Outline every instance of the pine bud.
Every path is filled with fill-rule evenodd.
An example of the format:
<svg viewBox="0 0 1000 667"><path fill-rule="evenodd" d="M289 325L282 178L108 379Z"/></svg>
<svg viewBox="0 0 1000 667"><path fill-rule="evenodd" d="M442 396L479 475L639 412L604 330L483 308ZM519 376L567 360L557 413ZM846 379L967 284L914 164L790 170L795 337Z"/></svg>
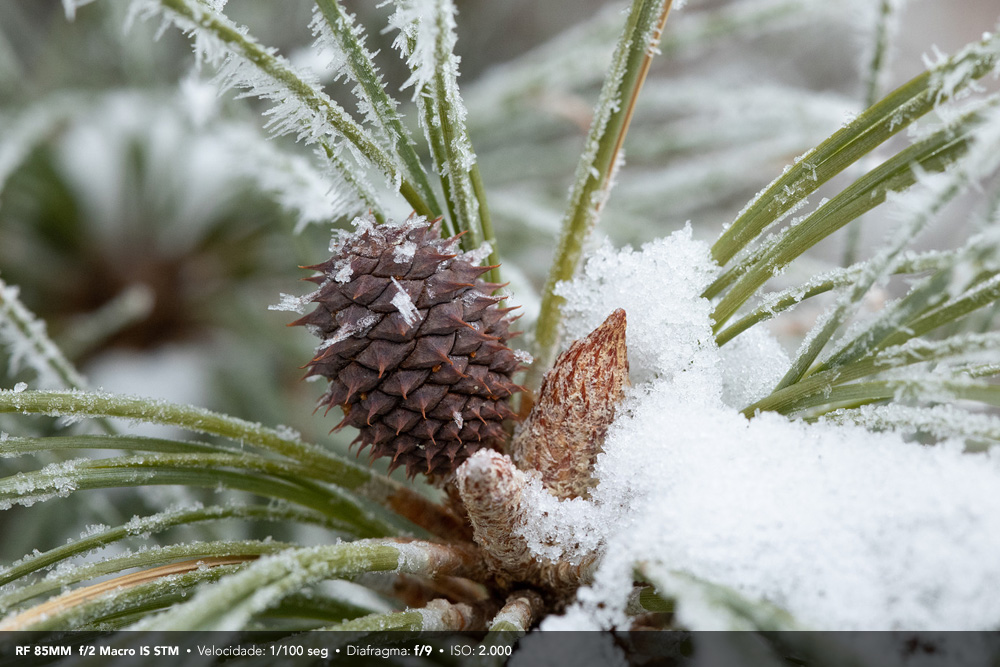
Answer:
<svg viewBox="0 0 1000 667"><path fill-rule="evenodd" d="M567 351L558 357L553 367L544 377L537 402L511 442L511 457L521 470L536 470L541 473L543 483L553 495L559 498L589 497L589 491L595 484L592 471L603 444L607 430L614 418L616 406L624 396L624 388L628 382L628 364L626 346L626 317L624 309L618 309L607 318L604 323L583 339L574 342Z"/></svg>

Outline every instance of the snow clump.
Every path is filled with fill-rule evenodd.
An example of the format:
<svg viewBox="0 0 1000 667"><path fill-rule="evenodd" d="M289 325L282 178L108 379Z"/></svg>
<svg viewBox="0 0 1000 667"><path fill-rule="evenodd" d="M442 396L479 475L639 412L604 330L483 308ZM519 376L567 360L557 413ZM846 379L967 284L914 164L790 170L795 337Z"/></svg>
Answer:
<svg viewBox="0 0 1000 667"><path fill-rule="evenodd" d="M589 501L575 500L561 513L558 502L544 503L545 521L529 519L529 543L550 545L554 542L601 544L602 555L593 583L583 589L563 616L547 618L542 629L581 629L626 626L625 610L636 566L679 575L683 580L705 582L788 611L797 627L834 630L981 630L1000 625L1000 597L990 594L1000 577L1000 465L995 455L963 453L963 443L951 441L927 448L891 432L874 433L858 426L794 421L770 412L747 420L739 411L771 390L790 364L779 344L760 327L719 349L711 333L711 304L699 296L717 271L706 245L693 239L688 227L638 250L599 247L577 279L561 286L568 320L567 341L586 335L617 307L626 309L631 385L595 466L599 482ZM663 593L677 597L677 621L692 629L731 629L732 615L706 604L685 585ZM542 530L561 534L531 535L531 524Z"/></svg>

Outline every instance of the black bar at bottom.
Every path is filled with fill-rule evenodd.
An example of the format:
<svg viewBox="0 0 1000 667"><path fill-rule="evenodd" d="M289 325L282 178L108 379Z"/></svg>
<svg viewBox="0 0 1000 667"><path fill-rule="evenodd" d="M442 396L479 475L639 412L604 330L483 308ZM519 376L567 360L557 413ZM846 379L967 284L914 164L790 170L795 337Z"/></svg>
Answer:
<svg viewBox="0 0 1000 667"><path fill-rule="evenodd" d="M290 633L264 632L105 632L0 632L0 667L196 667L223 666L229 667L339 665L371 665L513 667L614 667L623 665L697 667L723 667L745 665L764 667L816 666L821 667L1000 667L1000 632L690 632L646 631L624 632L534 632L522 637L502 633L494 635L437 632L360 634L329 632Z"/></svg>

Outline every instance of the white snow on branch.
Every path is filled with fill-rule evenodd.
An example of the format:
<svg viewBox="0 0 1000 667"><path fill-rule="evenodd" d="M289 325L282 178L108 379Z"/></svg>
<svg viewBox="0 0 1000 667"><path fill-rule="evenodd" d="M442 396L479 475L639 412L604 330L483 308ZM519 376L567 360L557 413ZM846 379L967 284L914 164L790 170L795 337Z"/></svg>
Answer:
<svg viewBox="0 0 1000 667"><path fill-rule="evenodd" d="M931 448L907 441L901 432L876 432L848 423L806 423L768 412L746 420L729 401L748 368L752 374L780 376L788 365L774 342L758 340L720 355L711 335L710 305L698 295L716 271L707 249L685 230L636 250L599 249L576 280L559 290L567 298L569 339L590 331L614 307L626 308L632 386L609 432L595 470L600 482L587 503L541 503L543 516L527 520L555 534L534 536L537 549L577 534L602 545L603 557L591 586L583 588L566 614L543 622L545 630L625 625L627 597L637 564L676 571L788 611L803 627L842 630L907 629L987 629L1000 625L1000 598L984 594L1000 576L1000 456L965 453L963 440L947 440ZM692 629L728 629L732 617L705 607L682 587L677 592L678 611ZM940 413L926 413L925 425L947 427ZM918 352L944 352L925 342ZM989 346L994 338L980 335L974 342ZM945 437L957 429L941 428Z"/></svg>

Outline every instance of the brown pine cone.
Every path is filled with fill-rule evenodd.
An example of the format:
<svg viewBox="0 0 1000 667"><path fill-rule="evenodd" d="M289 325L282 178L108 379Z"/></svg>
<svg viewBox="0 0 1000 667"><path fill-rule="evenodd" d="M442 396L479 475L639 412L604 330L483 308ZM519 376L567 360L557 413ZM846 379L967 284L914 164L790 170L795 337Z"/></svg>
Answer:
<svg viewBox="0 0 1000 667"><path fill-rule="evenodd" d="M356 219L355 230L336 239L331 260L309 267L321 273L309 279L320 286L307 300L318 305L314 311L291 324L305 326L322 339L306 376L321 375L331 382L319 405L340 406L346 415L337 428L348 425L358 428L361 448L372 447L372 458L391 456L391 469L404 464L408 475L448 473L479 448L499 448L507 437L501 422L513 416L507 399L521 388L512 382L512 374L521 369L520 356L507 346L512 308L497 308L502 297L490 295L502 285L486 282L479 277L492 268L479 266L475 253L457 252L457 237L441 239L440 224L412 218L402 223L375 225L371 219Z"/></svg>

